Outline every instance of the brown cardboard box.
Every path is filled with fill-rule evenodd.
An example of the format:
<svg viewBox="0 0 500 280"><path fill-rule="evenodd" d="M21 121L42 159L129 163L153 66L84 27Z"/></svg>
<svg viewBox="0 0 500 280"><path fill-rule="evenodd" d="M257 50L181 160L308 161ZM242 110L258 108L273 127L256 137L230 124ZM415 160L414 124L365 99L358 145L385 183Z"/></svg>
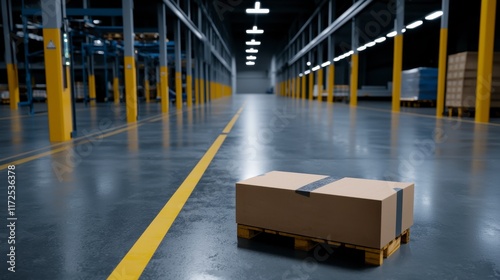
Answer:
<svg viewBox="0 0 500 280"><path fill-rule="evenodd" d="M274 171L269 173L236 183L236 222L239 224L316 238L379 249L385 246L413 224L413 210L414 188L413 183L405 183L349 178L344 178L337 180L327 176Z"/></svg>

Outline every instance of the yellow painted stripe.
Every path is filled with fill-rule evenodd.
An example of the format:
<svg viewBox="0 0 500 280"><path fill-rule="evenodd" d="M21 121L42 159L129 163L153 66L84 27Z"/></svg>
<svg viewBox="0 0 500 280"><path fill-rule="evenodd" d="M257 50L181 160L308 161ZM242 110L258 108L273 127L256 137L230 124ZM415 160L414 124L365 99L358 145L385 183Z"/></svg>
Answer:
<svg viewBox="0 0 500 280"><path fill-rule="evenodd" d="M243 109L243 108L244 107L240 108L233 118L231 120L224 129L223 132L223 133L227 134L228 133L232 130L233 127L240 115Z"/></svg>
<svg viewBox="0 0 500 280"><path fill-rule="evenodd" d="M227 135L221 133L177 190L146 229L133 246L110 275L108 279L112 280L117 279L139 279L142 273L162 241L198 183L225 140ZM243 106L232 119L228 125L236 119L242 111Z"/></svg>

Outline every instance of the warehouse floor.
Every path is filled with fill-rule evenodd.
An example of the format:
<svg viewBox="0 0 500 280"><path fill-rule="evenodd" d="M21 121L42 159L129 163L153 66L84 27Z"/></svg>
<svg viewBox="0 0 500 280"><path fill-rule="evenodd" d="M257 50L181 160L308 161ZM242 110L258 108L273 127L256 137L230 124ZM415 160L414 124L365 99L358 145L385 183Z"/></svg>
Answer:
<svg viewBox="0 0 500 280"><path fill-rule="evenodd" d="M500 279L500 172L500 124L489 125L403 113L391 114L387 109L364 106L355 110L344 104L331 105L266 95L243 95L177 113L173 109L169 116L160 116L157 103L141 105L141 121L136 125L126 126L123 120L124 108L100 104L92 110L79 105L77 114L81 136L87 136L71 144L48 145L47 116L42 113L32 117L12 116L7 106L0 108L0 166L17 160L17 279L104 279L112 272L213 143L242 106L242 113L142 274L143 279L467 279ZM357 252L325 250L321 256L295 251L287 239L265 236L249 241L236 239L234 182L272 170L290 171L340 176L415 181L415 222L409 244L404 245L380 267L365 267ZM6 191L0 194L0 201L6 201ZM1 251L5 252L7 244L1 242ZM0 234L6 236L5 226ZM43 111L43 103L37 109Z"/></svg>

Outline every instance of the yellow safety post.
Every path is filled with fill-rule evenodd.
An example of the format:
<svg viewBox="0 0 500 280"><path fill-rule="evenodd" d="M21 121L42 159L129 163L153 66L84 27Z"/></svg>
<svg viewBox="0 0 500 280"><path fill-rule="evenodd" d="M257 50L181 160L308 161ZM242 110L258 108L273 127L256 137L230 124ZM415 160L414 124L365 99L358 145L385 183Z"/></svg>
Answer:
<svg viewBox="0 0 500 280"><path fill-rule="evenodd" d="M162 113L168 113L169 111L169 95L168 74L168 67L166 66L160 66L160 84L159 91L161 102Z"/></svg>
<svg viewBox="0 0 500 280"><path fill-rule="evenodd" d="M299 99L300 99L301 95L300 94L300 84L301 80L300 77L296 77L295 80L296 78L296 98Z"/></svg>
<svg viewBox="0 0 500 280"><path fill-rule="evenodd" d="M17 110L19 101L20 101L19 96L19 89L18 74L17 67L14 63L9 63L6 65L7 67L8 84L10 103L10 109L15 110Z"/></svg>
<svg viewBox="0 0 500 280"><path fill-rule="evenodd" d="M302 80L301 83L301 95L302 99L306 99L306 76L304 75L302 75L301 80Z"/></svg>
<svg viewBox="0 0 500 280"><path fill-rule="evenodd" d="M309 75L309 100L313 100L314 83L314 75L315 74L311 73Z"/></svg>
<svg viewBox="0 0 500 280"><path fill-rule="evenodd" d="M350 106L357 106L358 79L359 69L359 54L356 53L351 56L351 75L350 96Z"/></svg>
<svg viewBox="0 0 500 280"><path fill-rule="evenodd" d="M335 67L333 63L329 65L328 70L327 92L327 103L331 103L334 102L334 95L335 75Z"/></svg>
<svg viewBox="0 0 500 280"><path fill-rule="evenodd" d="M318 102L322 102L323 86L324 88L323 79L323 70L321 67L317 72L318 77L317 81L318 80L317 90L318 94Z"/></svg>
<svg viewBox="0 0 500 280"><path fill-rule="evenodd" d="M400 110L401 84L402 86L402 69L403 47L403 34L397 34L394 39L394 56L393 75L393 79L392 102L392 112L399 112Z"/></svg>
<svg viewBox="0 0 500 280"><path fill-rule="evenodd" d="M137 109L137 90L136 75L136 71L135 56L124 56L125 74L125 88L126 96L127 118L127 122L129 123L137 121L138 114Z"/></svg>
<svg viewBox="0 0 500 280"><path fill-rule="evenodd" d="M200 80L199 78L195 78L195 105L199 105L200 103L200 85L199 87Z"/></svg>
<svg viewBox="0 0 500 280"><path fill-rule="evenodd" d="M492 76L494 53L493 55L495 36L496 4L496 0L482 0L481 5L480 28L480 32L478 56L477 88L476 91L476 109L475 120L476 122L485 123L489 122L491 96Z"/></svg>
<svg viewBox="0 0 500 280"><path fill-rule="evenodd" d="M120 98L119 83L119 79L118 77L114 77L113 80L113 97L115 105L120 103Z"/></svg>
<svg viewBox="0 0 500 280"><path fill-rule="evenodd" d="M188 109L190 107L192 107L192 98L193 100L192 91L192 75L191 77L190 75L186 77L186 89L187 105Z"/></svg>
<svg viewBox="0 0 500 280"><path fill-rule="evenodd" d="M144 90L146 102L150 102L150 85L149 80L144 80Z"/></svg>
<svg viewBox="0 0 500 280"><path fill-rule="evenodd" d="M205 87L206 83L204 79L200 79L200 100L201 104L204 104L205 102Z"/></svg>
<svg viewBox="0 0 500 280"><path fill-rule="evenodd" d="M50 141L57 142L67 141L71 139L72 125L72 113L70 81L70 73L68 67L63 67L61 36L62 17L61 10L61 5L57 5L57 0L42 1L42 10L47 10L50 6L50 10L54 12L49 15L43 14L44 27L43 29L44 51L46 82L48 112L49 130Z"/></svg>
<svg viewBox="0 0 500 280"><path fill-rule="evenodd" d="M442 118L444 110L445 104L446 75L447 67L447 56L448 34L448 29L449 7L449 0L442 0L442 10L443 14L441 18L440 42L439 53L438 76L438 83L436 111L436 118Z"/></svg>
<svg viewBox="0 0 500 280"><path fill-rule="evenodd" d="M91 106L95 106L96 104L96 89L95 80L95 76L93 73L89 75L88 80L89 93L90 103Z"/></svg>

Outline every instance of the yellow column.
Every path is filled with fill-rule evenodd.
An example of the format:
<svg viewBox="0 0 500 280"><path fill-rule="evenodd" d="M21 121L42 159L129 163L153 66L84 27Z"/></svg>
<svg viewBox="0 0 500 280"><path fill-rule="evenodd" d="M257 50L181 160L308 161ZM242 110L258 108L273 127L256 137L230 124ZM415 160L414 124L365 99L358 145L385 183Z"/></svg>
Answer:
<svg viewBox="0 0 500 280"><path fill-rule="evenodd" d="M436 117L438 118L442 118L445 104L445 97L446 75L447 67L446 63L447 59L447 51L448 29L443 27L440 32L440 43L439 54L438 77L438 83Z"/></svg>
<svg viewBox="0 0 500 280"><path fill-rule="evenodd" d="M199 87L200 80L199 78L195 78L195 105L199 105L200 103L200 85Z"/></svg>
<svg viewBox="0 0 500 280"><path fill-rule="evenodd" d="M145 80L144 83L144 90L146 102L150 102L150 85L149 80Z"/></svg>
<svg viewBox="0 0 500 280"><path fill-rule="evenodd" d="M481 5L480 28L480 32L478 56L477 88L476 91L476 108L475 121L478 122L485 123L489 122L490 106L492 79L492 72L494 55L493 52L494 48L495 32L496 4L496 0L482 0Z"/></svg>
<svg viewBox="0 0 500 280"><path fill-rule="evenodd" d="M314 74L311 72L309 75L309 100L313 100L314 81Z"/></svg>
<svg viewBox="0 0 500 280"><path fill-rule="evenodd" d="M301 83L301 95L302 99L306 99L306 77L304 74L301 78L302 82Z"/></svg>
<svg viewBox="0 0 500 280"><path fill-rule="evenodd" d="M211 86L210 80L205 80L206 91L205 98L206 102L209 102L210 100L211 95L211 91L210 84Z"/></svg>
<svg viewBox="0 0 500 280"><path fill-rule="evenodd" d="M64 87L63 74L64 68L61 53L61 33L59 28L44 28L43 31L44 46L54 46L50 48L45 47L44 51L46 78L47 99L50 141L56 142L67 141L71 139L72 125L72 116L71 101L69 69L66 72L66 80L67 88Z"/></svg>
<svg viewBox="0 0 500 280"><path fill-rule="evenodd" d="M160 96L161 102L162 113L168 113L169 111L169 95L168 74L168 67L166 66L160 66L160 81L158 89L157 89Z"/></svg>
<svg viewBox="0 0 500 280"><path fill-rule="evenodd" d="M5 66L7 66L8 86L9 89L10 107L13 111L18 109L18 104L20 100L19 97L19 89L18 74L17 67L15 64L9 63Z"/></svg>
<svg viewBox="0 0 500 280"><path fill-rule="evenodd" d="M318 102L322 102L323 86L324 88L323 79L323 70L321 67L318 71L318 83L317 87L318 93Z"/></svg>
<svg viewBox="0 0 500 280"><path fill-rule="evenodd" d="M300 94L300 86L301 78L299 77L294 78L296 79L296 98L299 99L300 99L301 95Z"/></svg>
<svg viewBox="0 0 500 280"><path fill-rule="evenodd" d="M192 94L192 75L191 77L190 75L186 77L186 88L187 104L187 108L192 107L193 103L192 102L193 97Z"/></svg>
<svg viewBox="0 0 500 280"><path fill-rule="evenodd" d="M201 104L204 104L205 102L205 86L206 84L204 79L200 79L200 100Z"/></svg>
<svg viewBox="0 0 500 280"><path fill-rule="evenodd" d="M119 78L118 77L114 77L113 80L113 90L114 102L115 104L119 104L120 102L119 82Z"/></svg>
<svg viewBox="0 0 500 280"><path fill-rule="evenodd" d="M181 110L182 108L183 101L182 98L182 74L181 72L177 72L175 73L176 91L176 106L177 110Z"/></svg>
<svg viewBox="0 0 500 280"><path fill-rule="evenodd" d="M350 106L357 106L357 100L358 84L359 64L359 54L354 54L352 55L351 66L351 75L350 96Z"/></svg>
<svg viewBox="0 0 500 280"><path fill-rule="evenodd" d="M394 56L393 77L393 81L392 104L392 112L399 112L400 110L401 83L402 76L403 42L403 34L397 34L394 39Z"/></svg>
<svg viewBox="0 0 500 280"><path fill-rule="evenodd" d="M136 67L135 60L134 56L124 56L125 74L125 91L126 95L127 121L129 123L136 122L138 117L137 104L137 94L136 71Z"/></svg>
<svg viewBox="0 0 500 280"><path fill-rule="evenodd" d="M332 103L334 100L334 94L335 76L335 66L332 64L330 64L328 70L328 75L327 88L327 92L328 96L327 97L327 101L328 103Z"/></svg>
<svg viewBox="0 0 500 280"><path fill-rule="evenodd" d="M96 91L95 80L95 76L94 74L90 74L88 78L89 96L90 100L90 104L91 106L95 106L96 104Z"/></svg>

